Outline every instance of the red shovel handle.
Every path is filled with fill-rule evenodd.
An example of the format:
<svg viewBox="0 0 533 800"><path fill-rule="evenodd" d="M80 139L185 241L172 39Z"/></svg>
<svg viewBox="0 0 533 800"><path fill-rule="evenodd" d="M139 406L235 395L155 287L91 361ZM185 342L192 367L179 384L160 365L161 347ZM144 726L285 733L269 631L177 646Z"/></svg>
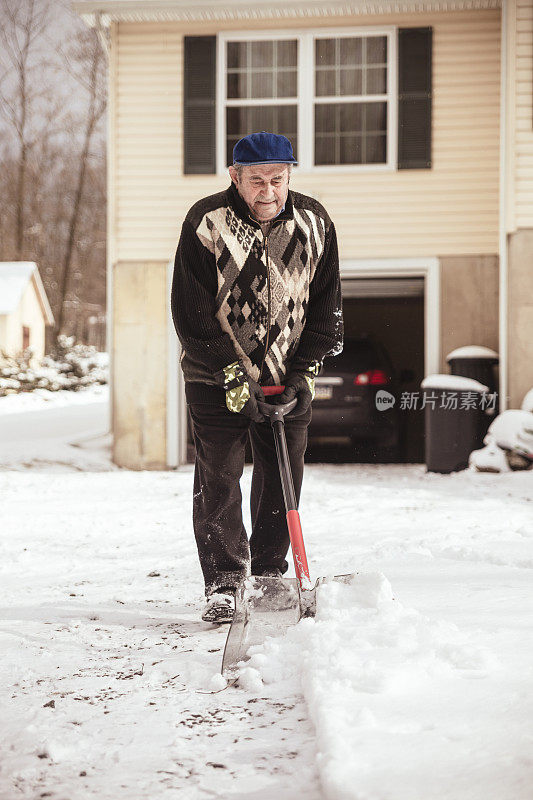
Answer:
<svg viewBox="0 0 533 800"><path fill-rule="evenodd" d="M288 511L286 516L294 562L295 572L301 589L307 588L310 581L310 577L299 514L297 510L293 509Z"/></svg>
<svg viewBox="0 0 533 800"><path fill-rule="evenodd" d="M274 385L272 386L267 386L261 387L265 396L270 396L282 394L286 386L281 385L281 386Z"/></svg>

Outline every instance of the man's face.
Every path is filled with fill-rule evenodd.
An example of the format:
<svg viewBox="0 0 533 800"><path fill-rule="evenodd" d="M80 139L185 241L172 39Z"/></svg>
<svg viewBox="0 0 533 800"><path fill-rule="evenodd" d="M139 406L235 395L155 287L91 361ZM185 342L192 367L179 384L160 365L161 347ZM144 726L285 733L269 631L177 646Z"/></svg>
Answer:
<svg viewBox="0 0 533 800"><path fill-rule="evenodd" d="M287 165L283 164L246 166L237 171L233 166L229 167L230 175L241 196L247 204L254 218L259 222L266 222L273 219L282 209L287 199L289 186L289 174Z"/></svg>

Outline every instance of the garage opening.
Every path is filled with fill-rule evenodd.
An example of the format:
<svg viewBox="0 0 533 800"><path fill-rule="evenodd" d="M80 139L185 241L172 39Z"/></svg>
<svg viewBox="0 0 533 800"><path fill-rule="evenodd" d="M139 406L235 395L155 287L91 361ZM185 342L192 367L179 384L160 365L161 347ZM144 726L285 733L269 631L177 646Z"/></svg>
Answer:
<svg viewBox="0 0 533 800"><path fill-rule="evenodd" d="M322 460L424 462L424 414L419 410L400 409L402 393L419 392L424 373L424 277L361 277L342 280L345 333L345 353L337 359L332 359L326 364L319 393L329 391L341 405L345 400L363 405L364 401L357 397L357 389L346 394L346 374L344 378L343 398L334 388L327 389L328 374L338 366L338 372L346 371L352 357L354 371L363 370L359 380L364 381L364 369L370 376L372 368L379 373L385 357L392 365L393 383L382 387L395 395L396 413L389 413L389 422L375 409L375 391L367 410L369 431L368 442L363 439L366 421L363 414L357 421L360 431L357 440L350 440L345 435L351 432L328 427L327 421L334 414L338 420L340 404L335 405L333 399L315 400L309 454L309 461ZM398 427L398 437L391 448L391 437L385 437L386 424ZM350 410L340 411L348 428L356 419ZM372 367L372 352L384 352L379 363ZM386 439L389 443L389 447L381 446ZM382 438L379 430L380 424L383 429ZM322 432L330 435L320 436Z"/></svg>

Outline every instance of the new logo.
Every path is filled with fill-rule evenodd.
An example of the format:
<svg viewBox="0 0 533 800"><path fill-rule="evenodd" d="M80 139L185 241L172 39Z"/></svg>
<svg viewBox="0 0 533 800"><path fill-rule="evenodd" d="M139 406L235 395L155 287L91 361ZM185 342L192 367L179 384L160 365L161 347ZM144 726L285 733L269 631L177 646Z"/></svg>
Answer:
<svg viewBox="0 0 533 800"><path fill-rule="evenodd" d="M376 393L375 400L376 408L381 411L383 411L393 407L395 403L395 397L391 394L384 390L380 390Z"/></svg>

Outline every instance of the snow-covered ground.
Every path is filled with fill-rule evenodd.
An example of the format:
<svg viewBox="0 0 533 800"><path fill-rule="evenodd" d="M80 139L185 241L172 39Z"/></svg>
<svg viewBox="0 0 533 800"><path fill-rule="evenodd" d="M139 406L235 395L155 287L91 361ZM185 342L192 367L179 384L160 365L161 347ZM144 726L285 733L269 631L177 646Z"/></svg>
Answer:
<svg viewBox="0 0 533 800"><path fill-rule="evenodd" d="M0 417L31 411L35 411L53 408L62 408L76 406L85 406L89 403L96 402L109 403L109 385L94 384L80 391L62 390L54 392L44 389L36 389L30 392L15 393L0 398Z"/></svg>
<svg viewBox="0 0 533 800"><path fill-rule="evenodd" d="M533 781L531 588L533 473L431 475L420 465L309 465L305 479L300 512L313 576L357 572L352 586L329 582L321 590L318 614L256 649L236 685L225 688L219 670L227 629L200 622L202 586L191 526L192 467L173 472L79 471L106 459L105 440L96 436L92 450L81 448L69 471L64 438L59 445L60 464L0 459L11 467L0 472L2 526L0 572L0 704L0 799L52 797L56 800L198 800L202 799L283 800L296 796L321 800L529 800ZM245 498L249 493L250 469L242 480Z"/></svg>
<svg viewBox="0 0 533 800"><path fill-rule="evenodd" d="M104 471L116 469L110 460L109 451L111 440L109 434L109 387L105 385L95 385L77 392L64 390L56 392L41 390L0 397L0 469L71 471Z"/></svg>

